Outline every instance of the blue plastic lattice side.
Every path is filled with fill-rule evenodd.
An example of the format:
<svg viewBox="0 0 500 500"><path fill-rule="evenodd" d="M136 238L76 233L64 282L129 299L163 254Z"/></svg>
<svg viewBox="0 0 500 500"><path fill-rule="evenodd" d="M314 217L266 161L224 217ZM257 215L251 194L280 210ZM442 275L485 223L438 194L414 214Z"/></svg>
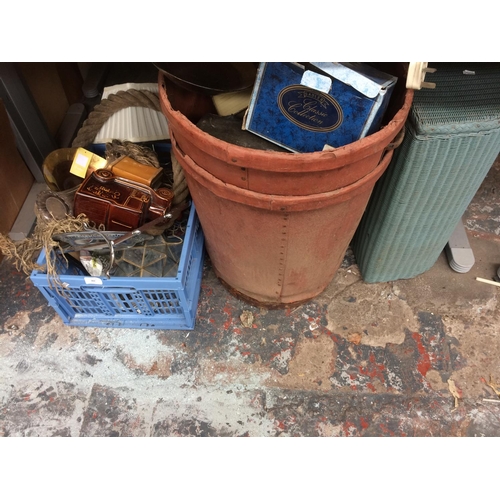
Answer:
<svg viewBox="0 0 500 500"><path fill-rule="evenodd" d="M204 239L202 229L193 203L190 211L176 277L155 278L129 277L94 278L71 273L66 269L67 274L59 274L58 277L64 286L57 285L49 282L47 274L39 271L32 271L31 280L61 317L64 323L73 326L113 327L147 329L171 329L190 330L194 328L201 283L204 252ZM36 263L45 265L45 255L43 251Z"/></svg>

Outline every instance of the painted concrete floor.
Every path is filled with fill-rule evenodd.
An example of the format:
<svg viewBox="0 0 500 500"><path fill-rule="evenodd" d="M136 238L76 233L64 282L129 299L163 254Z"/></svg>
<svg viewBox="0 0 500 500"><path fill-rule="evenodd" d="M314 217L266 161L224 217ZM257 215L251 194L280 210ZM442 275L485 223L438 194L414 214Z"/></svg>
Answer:
<svg viewBox="0 0 500 500"><path fill-rule="evenodd" d="M216 278L206 257L195 330L185 331L83 328L66 326L31 281L4 260L0 265L0 436L254 436L500 436L500 400L494 389L500 381L500 328L499 287L475 281L477 276L492 280L500 263L500 199L499 195L500 163L498 159L466 212L464 220L477 264L467 275L451 270L444 252L431 270L415 278L379 284L364 284L350 250L330 286L316 300L292 309L268 310L252 306L229 294Z"/></svg>

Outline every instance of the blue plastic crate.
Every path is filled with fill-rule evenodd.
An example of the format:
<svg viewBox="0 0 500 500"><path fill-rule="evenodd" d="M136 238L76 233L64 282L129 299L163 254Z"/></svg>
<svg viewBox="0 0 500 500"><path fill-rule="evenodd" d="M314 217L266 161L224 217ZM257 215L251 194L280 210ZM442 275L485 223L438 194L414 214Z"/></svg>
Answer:
<svg viewBox="0 0 500 500"><path fill-rule="evenodd" d="M64 287L49 282L47 274L39 271L32 271L31 279L65 323L72 326L89 327L113 327L143 329L169 329L190 330L194 328L201 283L204 252L204 238L194 204L192 204L187 223L183 246L176 276L163 278L125 277L98 278L76 274L71 274L68 268L58 276ZM40 266L45 264L45 253L42 252L37 262Z"/></svg>

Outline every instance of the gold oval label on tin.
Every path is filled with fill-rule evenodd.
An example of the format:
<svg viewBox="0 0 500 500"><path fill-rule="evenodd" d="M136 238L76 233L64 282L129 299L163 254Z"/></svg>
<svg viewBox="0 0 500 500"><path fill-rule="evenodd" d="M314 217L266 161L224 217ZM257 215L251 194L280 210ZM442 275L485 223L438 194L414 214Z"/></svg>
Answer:
<svg viewBox="0 0 500 500"><path fill-rule="evenodd" d="M304 129L317 132L326 132L333 131L341 125L343 120L343 114L342 109L336 100L331 96L302 85L293 85L283 88L278 96L278 105L280 110L285 117L293 123Z"/></svg>

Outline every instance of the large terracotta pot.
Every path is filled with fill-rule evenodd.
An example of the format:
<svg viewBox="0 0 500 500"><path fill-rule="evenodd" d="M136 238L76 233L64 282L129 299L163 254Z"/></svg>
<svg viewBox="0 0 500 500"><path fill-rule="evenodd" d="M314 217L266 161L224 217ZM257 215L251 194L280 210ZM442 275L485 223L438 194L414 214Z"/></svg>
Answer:
<svg viewBox="0 0 500 500"><path fill-rule="evenodd" d="M388 112L388 122L380 131L353 143L332 151L309 153L289 153L257 150L233 145L211 136L200 129L179 110L174 109L167 94L168 88L161 73L159 77L160 104L169 124L173 153L181 165L204 232L206 248L218 277L235 294L250 302L269 307L289 305L310 300L322 292L336 273L360 221L375 184L390 162L397 137L403 129L413 98L413 90L406 90L401 79Z"/></svg>

